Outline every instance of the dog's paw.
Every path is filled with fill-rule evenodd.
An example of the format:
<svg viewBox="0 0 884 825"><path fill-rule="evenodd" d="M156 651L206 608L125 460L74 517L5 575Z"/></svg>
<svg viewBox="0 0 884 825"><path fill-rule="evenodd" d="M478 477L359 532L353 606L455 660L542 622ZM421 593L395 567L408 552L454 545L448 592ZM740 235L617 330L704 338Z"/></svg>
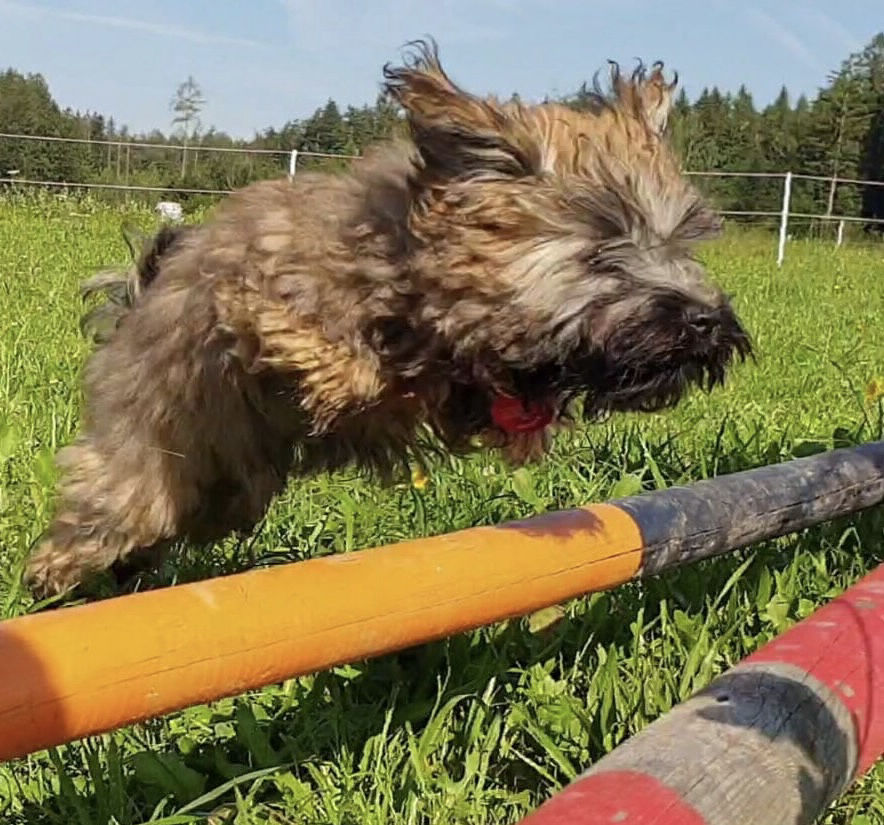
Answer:
<svg viewBox="0 0 884 825"><path fill-rule="evenodd" d="M26 565L23 577L24 584L28 587L34 597L41 600L66 594L79 585L83 574L82 565L78 563L76 553L69 547L61 547L48 538L36 548Z"/></svg>

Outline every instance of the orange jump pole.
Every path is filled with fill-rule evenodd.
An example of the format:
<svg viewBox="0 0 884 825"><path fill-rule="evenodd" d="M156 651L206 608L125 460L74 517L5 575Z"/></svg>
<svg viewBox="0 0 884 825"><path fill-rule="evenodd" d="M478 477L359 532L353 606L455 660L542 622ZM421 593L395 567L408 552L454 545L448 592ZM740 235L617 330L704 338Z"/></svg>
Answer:
<svg viewBox="0 0 884 825"><path fill-rule="evenodd" d="M665 490L517 521L157 590L0 622L0 761L294 677L402 649L529 612L578 596L801 529L884 502L884 440Z"/></svg>

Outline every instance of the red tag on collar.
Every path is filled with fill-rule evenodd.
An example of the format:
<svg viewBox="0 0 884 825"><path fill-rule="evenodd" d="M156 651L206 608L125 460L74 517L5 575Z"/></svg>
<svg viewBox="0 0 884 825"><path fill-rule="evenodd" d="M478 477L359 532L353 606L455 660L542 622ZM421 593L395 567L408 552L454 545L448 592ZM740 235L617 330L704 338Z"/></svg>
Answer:
<svg viewBox="0 0 884 825"><path fill-rule="evenodd" d="M491 404L491 416L494 423L501 429L510 433L521 433L532 432L544 429L553 420L553 409L549 404L535 403L526 407L519 399L505 396L497 396Z"/></svg>

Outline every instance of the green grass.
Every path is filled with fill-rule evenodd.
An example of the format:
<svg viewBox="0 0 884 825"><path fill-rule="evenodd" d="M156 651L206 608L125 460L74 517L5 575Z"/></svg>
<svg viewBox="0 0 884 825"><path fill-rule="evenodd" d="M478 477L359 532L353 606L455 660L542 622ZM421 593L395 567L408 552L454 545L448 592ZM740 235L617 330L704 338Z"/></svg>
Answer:
<svg viewBox="0 0 884 825"><path fill-rule="evenodd" d="M0 820L7 825L134 825L138 823L377 823L512 823L614 746L856 580L882 558L884 521L877 510L641 583L567 603L556 622L545 614L278 685L0 766ZM487 456L435 465L427 487L379 490L346 474L293 485L274 505L260 534L247 547L228 542L206 553L187 552L145 583L167 584L240 570L254 558L265 564L342 552L680 483L882 436L882 405L872 381L884 378L884 283L881 247L843 247L795 241L780 272L774 266L772 235L735 234L702 250L711 270L730 292L756 339L759 362L738 367L726 389L691 397L675 411L649 416L625 416L561 439L546 464L513 475ZM72 437L79 416L78 376L87 347L77 330L77 282L97 267L125 260L118 209L44 199L0 203L0 607L7 618L34 608L18 583L23 558L51 515L54 450ZM832 808L826 823L884 823L884 770L880 765ZM145 210L134 215L147 228L154 220Z"/></svg>

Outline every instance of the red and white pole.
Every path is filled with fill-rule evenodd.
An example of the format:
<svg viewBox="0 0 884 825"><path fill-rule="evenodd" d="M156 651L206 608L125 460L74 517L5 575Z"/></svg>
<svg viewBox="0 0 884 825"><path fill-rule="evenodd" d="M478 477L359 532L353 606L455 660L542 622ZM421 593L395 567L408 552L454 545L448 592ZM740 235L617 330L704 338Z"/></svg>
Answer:
<svg viewBox="0 0 884 825"><path fill-rule="evenodd" d="M786 825L809 825L884 753L884 564L841 595L757 651L612 751L584 774L526 818L520 825Z"/></svg>

